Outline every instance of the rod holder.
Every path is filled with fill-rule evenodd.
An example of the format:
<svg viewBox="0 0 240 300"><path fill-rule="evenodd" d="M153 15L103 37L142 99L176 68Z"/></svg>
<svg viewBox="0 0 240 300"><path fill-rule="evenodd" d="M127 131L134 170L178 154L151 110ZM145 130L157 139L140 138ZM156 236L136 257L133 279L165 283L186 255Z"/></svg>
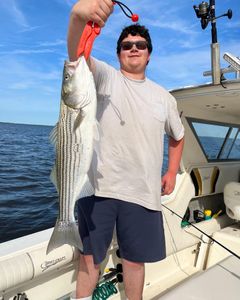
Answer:
<svg viewBox="0 0 240 300"><path fill-rule="evenodd" d="M221 73L220 68L220 50L219 45L218 43L214 43L212 44L211 45L211 59L212 77L212 81L214 85L216 85L220 84Z"/></svg>

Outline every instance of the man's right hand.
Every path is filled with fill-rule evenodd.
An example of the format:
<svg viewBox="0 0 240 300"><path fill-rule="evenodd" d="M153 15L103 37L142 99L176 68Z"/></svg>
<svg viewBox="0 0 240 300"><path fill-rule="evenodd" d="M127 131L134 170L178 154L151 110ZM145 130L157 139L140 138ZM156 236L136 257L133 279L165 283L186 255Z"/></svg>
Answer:
<svg viewBox="0 0 240 300"><path fill-rule="evenodd" d="M68 47L69 61L73 61L77 60L77 49L79 41L85 26L88 21L92 21L102 27L104 26L108 18L113 10L113 4L112 0L80 0L73 6L70 18L68 34Z"/></svg>
<svg viewBox="0 0 240 300"><path fill-rule="evenodd" d="M72 15L74 15L78 17L87 24L88 21L92 21L96 23L101 27L103 27L113 10L113 4L112 0L79 0L73 7L72 11Z"/></svg>

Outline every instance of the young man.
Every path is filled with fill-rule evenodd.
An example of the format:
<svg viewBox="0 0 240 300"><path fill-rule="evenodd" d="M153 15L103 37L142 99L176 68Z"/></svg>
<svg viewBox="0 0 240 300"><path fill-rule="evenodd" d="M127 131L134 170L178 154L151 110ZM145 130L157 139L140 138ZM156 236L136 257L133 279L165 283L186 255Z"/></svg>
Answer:
<svg viewBox="0 0 240 300"><path fill-rule="evenodd" d="M93 168L95 196L78 200L79 228L84 248L80 256L80 262L77 282L76 299L91 299L98 280L100 263L104 260L108 248L112 239L113 230L116 223L117 235L120 253L122 260L124 284L126 296L129 300L138 300L142 299L144 280L144 263L158 261L165 258L165 243L160 198L162 189L162 194L170 194L174 188L182 152L184 130L178 114L175 99L164 89L145 77L145 71L150 58L152 47L151 40L147 29L139 25L132 25L124 29L118 40L117 53L120 65L120 70L116 70L105 63L90 57L88 64L94 76L98 98L97 118L100 124L103 134L100 143L101 159L97 158ZM76 53L79 40L86 22L90 20L103 27L113 9L112 0L80 0L74 5L70 19L68 41L69 61L77 60ZM164 129L169 136L169 164L167 173L161 178L161 171L163 156L163 143Z"/></svg>

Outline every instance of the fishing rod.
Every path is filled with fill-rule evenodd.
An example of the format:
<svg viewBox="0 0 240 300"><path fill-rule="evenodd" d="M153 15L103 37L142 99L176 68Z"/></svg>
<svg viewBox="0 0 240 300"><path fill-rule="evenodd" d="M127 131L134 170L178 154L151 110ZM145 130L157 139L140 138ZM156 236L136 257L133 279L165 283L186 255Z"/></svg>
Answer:
<svg viewBox="0 0 240 300"><path fill-rule="evenodd" d="M214 242L216 243L223 248L239 259L240 259L240 256L234 252L230 249L229 249L225 246L206 233L200 229L191 222L186 221L188 224L189 225L191 226L206 236ZM178 217L182 220L185 218L182 217L178 214L163 204L162 205L162 206Z"/></svg>
<svg viewBox="0 0 240 300"><path fill-rule="evenodd" d="M215 0L210 0L209 5L208 2L204 1L197 6L195 4L193 7L198 18L201 18L201 26L203 30L206 29L209 23L210 22L211 22L212 32L212 43L217 43L217 36L216 19L226 16L230 19L232 18L232 10L230 9L228 9L227 13L225 13L221 15L216 17L215 12Z"/></svg>
<svg viewBox="0 0 240 300"><path fill-rule="evenodd" d="M207 27L210 21L211 23L211 31L212 37L211 50L211 54L212 76L212 80L214 85L217 85L221 83L222 79L221 71L220 66L220 52L219 45L217 39L217 34L216 19L227 16L229 20L230 19L232 18L232 10L228 9L227 13L225 13L221 15L216 17L215 10L215 0L210 0L209 3L205 1L203 1L199 5L199 6L194 5L193 7L197 17L201 19L201 26L203 30L207 28Z"/></svg>

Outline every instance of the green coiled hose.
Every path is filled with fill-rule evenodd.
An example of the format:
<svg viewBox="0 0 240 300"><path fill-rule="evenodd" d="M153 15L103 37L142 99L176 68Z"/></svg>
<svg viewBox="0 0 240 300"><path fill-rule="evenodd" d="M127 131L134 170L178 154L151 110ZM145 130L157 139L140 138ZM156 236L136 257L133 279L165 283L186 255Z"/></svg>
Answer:
<svg viewBox="0 0 240 300"><path fill-rule="evenodd" d="M110 281L108 281L96 287L93 294L93 300L103 300L108 299L111 295L116 294L118 293L117 289L114 284Z"/></svg>

